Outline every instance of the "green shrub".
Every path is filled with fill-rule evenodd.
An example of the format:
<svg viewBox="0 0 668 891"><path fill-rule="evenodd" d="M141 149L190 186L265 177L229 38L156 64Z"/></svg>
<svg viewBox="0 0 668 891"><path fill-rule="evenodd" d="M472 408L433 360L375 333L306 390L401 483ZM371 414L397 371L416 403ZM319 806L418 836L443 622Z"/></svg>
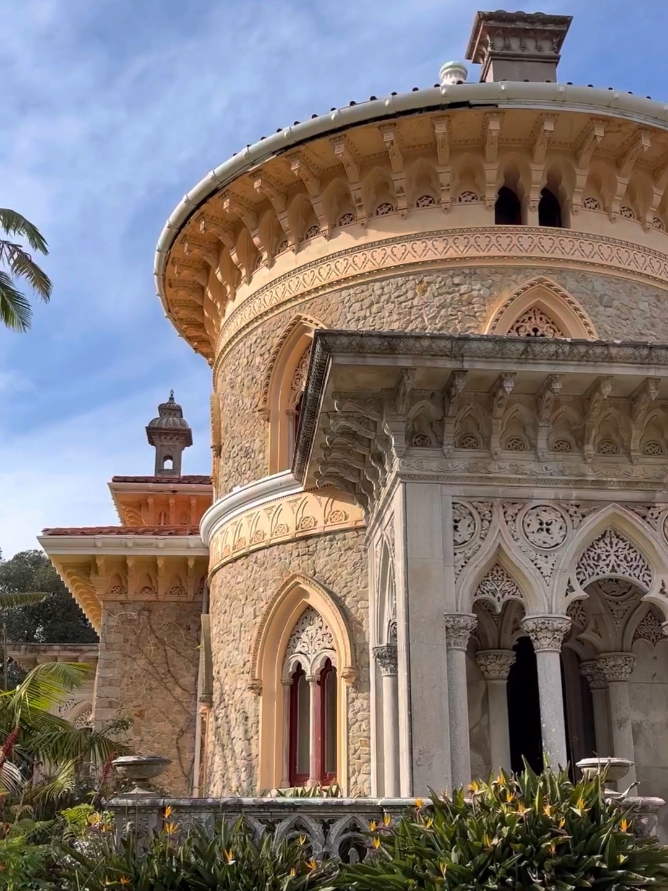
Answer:
<svg viewBox="0 0 668 891"><path fill-rule="evenodd" d="M51 828L51 823L36 823L31 820L21 820L13 824L0 824L0 891L46 891L57 887L50 879L53 874L55 855L49 839Z"/></svg>
<svg viewBox="0 0 668 891"><path fill-rule="evenodd" d="M162 830L151 837L141 855L137 856L134 837L124 840L119 849L110 842L104 855L87 856L79 850L71 850L69 864L62 869L60 889L94 891L109 891L112 887L120 891L203 891L210 888L219 891L306 891L318 885L326 869L308 858L306 843L283 841L277 845L270 836L265 836L258 845L241 820L232 827L223 822L211 838L203 829L182 833L168 812Z"/></svg>
<svg viewBox="0 0 668 891"><path fill-rule="evenodd" d="M668 881L668 849L653 838L635 838L629 813L624 813L619 805L603 798L601 778L572 785L565 774L543 773L540 777L528 769L518 777L502 776L488 783L472 783L468 802L462 789L450 797L433 795L430 801L413 809L397 823L396 827L372 825L373 853L363 864L342 867L333 885L358 891L402 891L406 889L429 889L435 891L497 891L504 888L558 891L585 888L608 891L648 887L658 881Z"/></svg>

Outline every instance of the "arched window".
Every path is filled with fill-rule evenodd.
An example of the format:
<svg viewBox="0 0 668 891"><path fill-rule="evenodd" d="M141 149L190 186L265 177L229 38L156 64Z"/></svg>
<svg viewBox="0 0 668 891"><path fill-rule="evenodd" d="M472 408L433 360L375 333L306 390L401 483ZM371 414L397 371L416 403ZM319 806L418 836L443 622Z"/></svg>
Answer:
<svg viewBox="0 0 668 891"><path fill-rule="evenodd" d="M291 786L330 784L337 779L337 719L338 715L336 657L331 631L318 612L309 606L302 614L291 633L286 652L285 684L289 687L289 705L287 743L287 778Z"/></svg>
<svg viewBox="0 0 668 891"><path fill-rule="evenodd" d="M290 387L287 412L292 421L291 426L288 450L290 460L291 460L295 449L299 427L300 417L310 358L311 348L310 343L301 358L294 372Z"/></svg>
<svg viewBox="0 0 668 891"><path fill-rule="evenodd" d="M522 225L522 213L520 199L513 190L506 186L502 186L499 190L495 205L495 225Z"/></svg>
<svg viewBox="0 0 668 891"><path fill-rule="evenodd" d="M545 188L541 191L541 195L538 207L538 218L539 226L544 226L560 228L563 226L561 207L558 199L551 190Z"/></svg>

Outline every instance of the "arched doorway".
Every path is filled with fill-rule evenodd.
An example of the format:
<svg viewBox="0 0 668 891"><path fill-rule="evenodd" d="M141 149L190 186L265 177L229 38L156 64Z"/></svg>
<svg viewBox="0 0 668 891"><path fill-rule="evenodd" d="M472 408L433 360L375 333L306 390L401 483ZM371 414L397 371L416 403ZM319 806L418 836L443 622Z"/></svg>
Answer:
<svg viewBox="0 0 668 891"><path fill-rule="evenodd" d="M538 680L536 658L529 636L523 636L518 639L513 648L516 659L510 671L507 688L510 746L512 771L517 772L523 770L525 760L537 773L543 769L543 757Z"/></svg>

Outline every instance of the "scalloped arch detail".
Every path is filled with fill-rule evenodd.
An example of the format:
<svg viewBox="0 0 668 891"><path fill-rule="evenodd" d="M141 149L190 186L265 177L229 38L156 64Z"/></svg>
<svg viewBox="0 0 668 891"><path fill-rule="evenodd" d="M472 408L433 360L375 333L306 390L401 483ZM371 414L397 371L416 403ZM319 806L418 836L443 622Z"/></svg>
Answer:
<svg viewBox="0 0 668 891"><path fill-rule="evenodd" d="M551 322L556 336L583 339L597 339L598 335L588 315L578 301L562 287L547 277L537 276L526 282L510 294L495 311L484 333L500 335L508 335L517 321L533 310L540 312Z"/></svg>

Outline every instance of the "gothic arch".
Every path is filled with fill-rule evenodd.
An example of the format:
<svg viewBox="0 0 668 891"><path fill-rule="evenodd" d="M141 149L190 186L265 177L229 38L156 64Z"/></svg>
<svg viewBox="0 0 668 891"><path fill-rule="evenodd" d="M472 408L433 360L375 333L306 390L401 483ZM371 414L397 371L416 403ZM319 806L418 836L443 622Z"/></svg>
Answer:
<svg viewBox="0 0 668 891"><path fill-rule="evenodd" d="M311 609L320 616L331 634L337 670L338 714L337 722L338 752L337 778L343 789L347 787L347 688L357 677L353 639L342 607L331 593L313 579L301 573L294 573L287 578L274 595L264 612L256 633L252 652L250 689L260 696L259 788L277 788L284 777L284 752L287 744L286 737L287 715L282 681L284 677L287 647L296 625L307 610Z"/></svg>
<svg viewBox="0 0 668 891"><path fill-rule="evenodd" d="M537 321L544 325L548 336L588 339L596 339L597 335L594 326L586 313L577 300L564 289L550 279L544 276L538 276L526 282L505 299L496 309L484 333L489 334L508 335L519 320L528 319L527 314L536 313Z"/></svg>
<svg viewBox="0 0 668 891"><path fill-rule="evenodd" d="M300 364L309 351L315 330L324 327L319 321L306 316L298 315L290 321L279 338L270 358L263 381L258 407L269 423L268 452L268 467L270 475L289 468L294 444L294 421L293 417L296 377Z"/></svg>
<svg viewBox="0 0 668 891"><path fill-rule="evenodd" d="M564 552L559 570L555 575L559 580L554 593L554 610L560 612L571 602L586 593L585 588L596 579L615 577L625 579L639 586L645 600L655 603L668 617L668 596L661 592L666 572L666 562L650 530L636 514L617 504L611 504L593 514L584 521Z"/></svg>

